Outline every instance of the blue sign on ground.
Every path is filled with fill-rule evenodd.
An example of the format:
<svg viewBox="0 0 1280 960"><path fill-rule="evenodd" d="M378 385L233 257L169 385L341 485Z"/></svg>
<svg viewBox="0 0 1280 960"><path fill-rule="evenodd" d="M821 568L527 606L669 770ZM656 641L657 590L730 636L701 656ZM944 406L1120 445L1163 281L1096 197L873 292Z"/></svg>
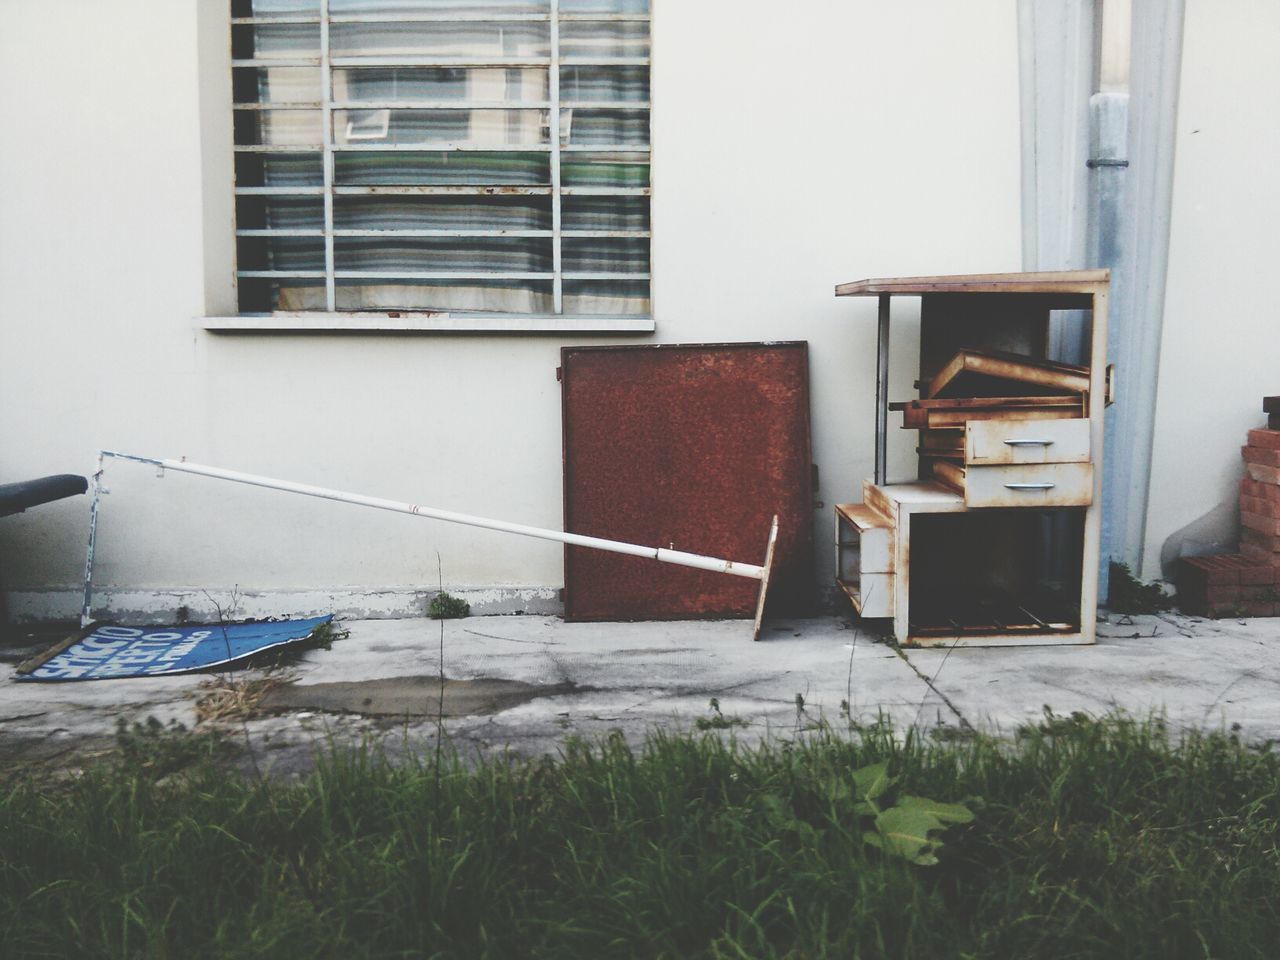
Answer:
<svg viewBox="0 0 1280 960"><path fill-rule="evenodd" d="M318 627L333 620L331 615L310 619L268 622L141 628L112 625L103 625L19 679L35 681L87 680L176 674L224 665L278 646L305 639Z"/></svg>

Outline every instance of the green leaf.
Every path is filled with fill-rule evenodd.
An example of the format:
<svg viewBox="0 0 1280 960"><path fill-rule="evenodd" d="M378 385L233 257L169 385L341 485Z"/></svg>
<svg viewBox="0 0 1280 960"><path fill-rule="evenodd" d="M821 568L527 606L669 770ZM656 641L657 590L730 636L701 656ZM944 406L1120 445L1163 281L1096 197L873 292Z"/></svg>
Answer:
<svg viewBox="0 0 1280 960"><path fill-rule="evenodd" d="M896 806L879 814L876 819L875 824L880 836L880 843L874 844L887 853L898 856L921 865L932 865L938 862L932 851L939 845L929 837L930 832L944 830L946 826L930 812Z"/></svg>
<svg viewBox="0 0 1280 960"><path fill-rule="evenodd" d="M926 798L911 796L901 796L896 804L897 808L927 812L931 814L944 824L961 823L971 823L974 819L974 814L965 805L957 803L943 803Z"/></svg>
<svg viewBox="0 0 1280 960"><path fill-rule="evenodd" d="M860 796L869 801L874 800L878 797L889 787L892 782L887 773L887 763L882 762L860 768L852 773L854 784Z"/></svg>

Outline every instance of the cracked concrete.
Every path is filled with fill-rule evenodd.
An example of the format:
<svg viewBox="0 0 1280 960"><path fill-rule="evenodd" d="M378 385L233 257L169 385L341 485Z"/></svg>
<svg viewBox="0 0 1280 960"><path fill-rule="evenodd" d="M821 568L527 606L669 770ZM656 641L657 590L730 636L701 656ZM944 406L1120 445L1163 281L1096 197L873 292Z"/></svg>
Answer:
<svg viewBox="0 0 1280 960"><path fill-rule="evenodd" d="M571 624L545 617L472 618L444 623L444 673L457 685L443 725L463 756L510 750L526 756L554 751L570 736L598 737L617 729L634 743L658 728L692 728L715 697L724 716L740 719L732 734L744 740L789 736L823 719L839 727L847 717L866 724L884 716L897 727L965 726L1008 734L1049 707L1057 712L1162 711L1176 728L1238 725L1249 740L1280 739L1280 620L1210 621L1164 615L1116 619L1101 625L1098 646L894 651L838 617L768 623L761 643L752 643L746 622ZM440 622L417 620L347 622L350 635L329 650L311 650L291 669L298 678L276 704L279 713L227 727L235 741L252 745L245 763L283 775L304 771L327 737L341 744L376 738L392 756L435 748ZM150 717L194 727L203 676L49 684L12 682L12 662L0 664L0 759L66 767L109 748L118 717L130 723ZM380 707L360 712L364 698Z"/></svg>

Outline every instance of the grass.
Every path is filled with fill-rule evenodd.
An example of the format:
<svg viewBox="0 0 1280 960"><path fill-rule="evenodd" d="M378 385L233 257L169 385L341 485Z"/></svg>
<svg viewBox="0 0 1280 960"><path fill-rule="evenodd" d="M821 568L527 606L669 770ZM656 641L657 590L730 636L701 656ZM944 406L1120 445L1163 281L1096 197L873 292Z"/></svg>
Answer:
<svg viewBox="0 0 1280 960"><path fill-rule="evenodd" d="M906 957L911 958L1272 957L1280 934L1280 757L1226 735L1194 735L1172 745L1160 723L1047 716L1009 743L974 737L943 743L872 729L840 734L825 729L790 744L748 749L714 734L658 735L637 751L616 736L593 746L573 742L554 760L465 764L446 755L438 779L429 759L392 767L371 750L327 754L310 779L288 787L228 775L205 743L177 750L153 729L132 732L133 753L66 784L17 783L0 800L0 938L6 957ZM851 770L885 761L900 791L941 801L967 801L978 817L949 831L937 866L921 867L882 854L864 841L868 822L852 809ZM151 755L192 759L181 775Z"/></svg>

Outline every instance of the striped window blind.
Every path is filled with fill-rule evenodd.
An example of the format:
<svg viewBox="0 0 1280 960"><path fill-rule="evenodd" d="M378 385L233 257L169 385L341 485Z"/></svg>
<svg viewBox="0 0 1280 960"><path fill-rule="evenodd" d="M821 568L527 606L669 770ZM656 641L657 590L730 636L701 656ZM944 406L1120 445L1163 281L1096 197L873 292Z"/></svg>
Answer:
<svg viewBox="0 0 1280 960"><path fill-rule="evenodd" d="M650 0L231 0L238 303L242 314L419 311L478 316L643 317L650 315Z"/></svg>

